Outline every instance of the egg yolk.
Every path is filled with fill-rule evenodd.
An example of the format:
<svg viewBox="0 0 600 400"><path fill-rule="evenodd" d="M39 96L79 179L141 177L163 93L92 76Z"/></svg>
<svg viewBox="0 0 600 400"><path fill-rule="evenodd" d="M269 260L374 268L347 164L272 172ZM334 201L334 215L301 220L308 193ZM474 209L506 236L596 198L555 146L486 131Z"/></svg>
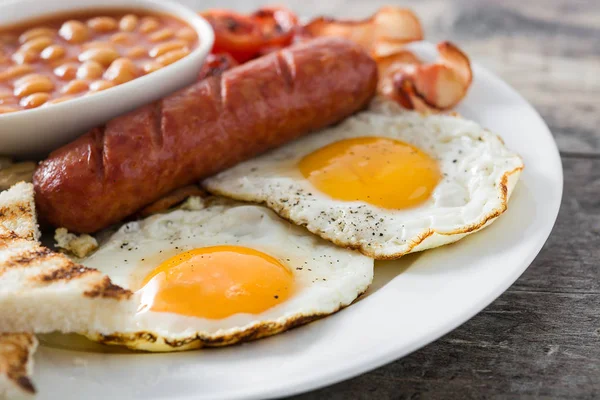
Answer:
<svg viewBox="0 0 600 400"><path fill-rule="evenodd" d="M194 249L177 255L163 262L146 277L142 289L142 306L149 306L151 310L212 319L220 319L239 313L258 314L284 301L292 295L294 284L292 272L276 259L262 252L245 247L225 245Z"/></svg>
<svg viewBox="0 0 600 400"><path fill-rule="evenodd" d="M413 146L398 140L376 137L361 137L338 141L317 150L303 158L299 164L299 168L304 177L317 189L335 199L346 201L361 201L388 209L401 209L416 206L428 199L438 183L441 177L437 162L424 152Z"/></svg>

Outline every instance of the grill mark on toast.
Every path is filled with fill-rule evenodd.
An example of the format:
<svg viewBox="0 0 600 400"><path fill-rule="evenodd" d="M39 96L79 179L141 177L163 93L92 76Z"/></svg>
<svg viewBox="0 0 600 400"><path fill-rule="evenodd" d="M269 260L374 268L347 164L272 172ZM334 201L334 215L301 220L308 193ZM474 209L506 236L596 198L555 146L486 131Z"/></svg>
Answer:
<svg viewBox="0 0 600 400"><path fill-rule="evenodd" d="M45 247L37 246L30 250L27 250L21 253L18 253L6 260L0 268L0 276L6 269L13 268L17 268L19 267L24 268L30 266L34 262L44 261L45 260L52 257L55 253Z"/></svg>
<svg viewBox="0 0 600 400"><path fill-rule="evenodd" d="M33 197L33 187L31 183L20 182L14 185L8 190L13 192L15 196L2 201L0 207L0 239L7 240L12 240L14 235L24 239L33 240L37 240L37 223L35 213L35 207ZM6 243L0 241L0 248L6 247ZM13 235L6 235L5 232L12 231Z"/></svg>
<svg viewBox="0 0 600 400"><path fill-rule="evenodd" d="M0 207L0 223L7 222L12 222L16 219L21 218L25 218L32 219L33 211L29 202L23 202L25 201L12 204L8 206Z"/></svg>
<svg viewBox="0 0 600 400"><path fill-rule="evenodd" d="M111 298L119 300L120 299L129 299L133 294L132 292L117 285L113 284L108 276L104 276L101 282L97 283L90 289L84 292L83 295L92 298Z"/></svg>
<svg viewBox="0 0 600 400"><path fill-rule="evenodd" d="M3 361L0 365L0 374L6 375L8 379L26 393L35 394L35 388L28 376L28 368L29 358L37 343L33 335L25 333L4 333L0 335L0 356Z"/></svg>
<svg viewBox="0 0 600 400"><path fill-rule="evenodd" d="M0 238L3 242L0 242L0 248L4 247L8 247L10 244L10 242L20 238L16 233L10 230L6 229L6 231L0 231Z"/></svg>
<svg viewBox="0 0 600 400"><path fill-rule="evenodd" d="M64 262L63 266L38 276L34 278L37 281L49 284L59 281L71 281L82 277L91 273L99 273L97 270L86 267L82 265L76 264L67 259L64 256L59 258Z"/></svg>
<svg viewBox="0 0 600 400"><path fill-rule="evenodd" d="M35 394L36 392L35 388L31 380L28 376L19 376L16 378L10 375L13 375L9 373L8 375L10 379L13 379L18 386L24 391L28 393Z"/></svg>

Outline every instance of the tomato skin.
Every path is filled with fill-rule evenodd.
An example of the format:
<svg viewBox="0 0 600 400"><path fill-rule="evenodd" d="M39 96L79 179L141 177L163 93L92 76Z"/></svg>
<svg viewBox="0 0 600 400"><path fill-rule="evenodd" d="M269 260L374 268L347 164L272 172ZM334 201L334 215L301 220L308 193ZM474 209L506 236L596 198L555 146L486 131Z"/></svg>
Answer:
<svg viewBox="0 0 600 400"><path fill-rule="evenodd" d="M230 54L226 53L212 53L208 55L208 56L198 76L198 80L205 79L209 77L220 75L224 72L238 65L238 63Z"/></svg>
<svg viewBox="0 0 600 400"><path fill-rule="evenodd" d="M237 61L242 63L265 53L269 48L284 47L291 43L298 24L298 18L290 11L281 7L264 7L249 15L244 15L228 10L214 9L200 13L211 25L215 32L215 40L212 53L228 53Z"/></svg>

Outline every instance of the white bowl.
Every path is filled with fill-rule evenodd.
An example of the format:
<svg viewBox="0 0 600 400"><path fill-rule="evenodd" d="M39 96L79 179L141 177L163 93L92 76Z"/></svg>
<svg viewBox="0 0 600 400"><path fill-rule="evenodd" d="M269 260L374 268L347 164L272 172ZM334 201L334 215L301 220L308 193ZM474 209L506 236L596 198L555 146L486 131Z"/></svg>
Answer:
<svg viewBox="0 0 600 400"><path fill-rule="evenodd" d="M202 65L214 42L214 33L209 23L193 11L177 3L161 0L15 0L7 2L0 1L0 27L37 18L46 15L88 9L96 10L122 8L145 10L169 14L179 18L195 29L199 38L199 45L187 56L176 62L157 71L101 92L45 107L5 114L0 114L0 154L19 157L42 156L82 134L88 130L111 119L164 96L194 82Z"/></svg>

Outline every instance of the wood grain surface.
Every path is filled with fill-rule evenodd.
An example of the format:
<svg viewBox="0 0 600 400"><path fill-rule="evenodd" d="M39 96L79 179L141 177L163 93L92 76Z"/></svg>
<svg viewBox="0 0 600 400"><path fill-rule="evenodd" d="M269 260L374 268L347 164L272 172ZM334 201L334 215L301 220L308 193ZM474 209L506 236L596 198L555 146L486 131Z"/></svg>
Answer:
<svg viewBox="0 0 600 400"><path fill-rule="evenodd" d="M435 399L548 398L589 399L600 398L600 51L600 0L420 0L404 1L382 0L279 0L306 17L322 14L356 17L366 16L385 4L403 5L414 9L424 21L427 40L434 41L449 39L455 41L476 61L501 76L533 104L548 123L559 145L565 171L565 188L563 202L556 227L543 250L523 276L502 296L477 316L450 334L405 358L366 374L330 387L295 397L299 400L324 399ZM235 1L209 1L187 0L194 8L227 7L248 11L268 2L241 0Z"/></svg>

